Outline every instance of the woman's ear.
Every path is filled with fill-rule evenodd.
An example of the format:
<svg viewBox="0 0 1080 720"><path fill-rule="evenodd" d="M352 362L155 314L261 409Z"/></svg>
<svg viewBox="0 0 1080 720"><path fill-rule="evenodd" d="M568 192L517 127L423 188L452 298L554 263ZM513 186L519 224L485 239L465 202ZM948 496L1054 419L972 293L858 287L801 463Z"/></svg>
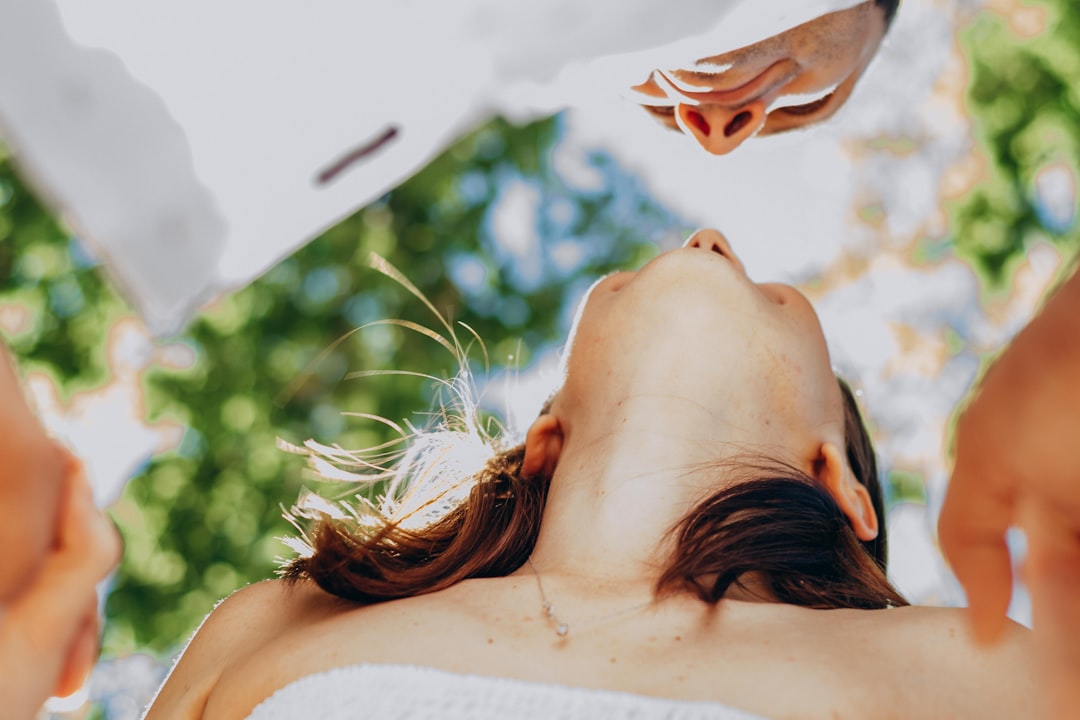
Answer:
<svg viewBox="0 0 1080 720"><path fill-rule="evenodd" d="M818 481L833 497L842 511L849 519L857 537L863 541L870 541L877 537L879 529L877 516L869 493L865 486L856 479L850 470L843 454L835 444L827 442L821 446L818 457L814 465Z"/></svg>
<svg viewBox="0 0 1080 720"><path fill-rule="evenodd" d="M525 443L525 453L520 472L523 477L541 476L550 478L553 474L563 445L563 433L558 418L551 414L543 414L536 419L530 427L527 433Z"/></svg>

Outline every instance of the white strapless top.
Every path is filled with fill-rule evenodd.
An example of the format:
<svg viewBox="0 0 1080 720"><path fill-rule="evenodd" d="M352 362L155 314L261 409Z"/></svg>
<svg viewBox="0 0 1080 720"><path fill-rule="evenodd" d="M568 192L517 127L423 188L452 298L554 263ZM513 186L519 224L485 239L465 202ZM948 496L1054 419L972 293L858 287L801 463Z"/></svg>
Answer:
<svg viewBox="0 0 1080 720"><path fill-rule="evenodd" d="M505 720L511 718L526 720L593 720L600 718L615 720L766 720L760 716L717 703L666 699L616 691L600 690L476 675L468 675L412 665L352 665L306 676L281 688L257 706L246 720L297 720L301 718L319 718L323 720L359 720L366 717L384 720Z"/></svg>

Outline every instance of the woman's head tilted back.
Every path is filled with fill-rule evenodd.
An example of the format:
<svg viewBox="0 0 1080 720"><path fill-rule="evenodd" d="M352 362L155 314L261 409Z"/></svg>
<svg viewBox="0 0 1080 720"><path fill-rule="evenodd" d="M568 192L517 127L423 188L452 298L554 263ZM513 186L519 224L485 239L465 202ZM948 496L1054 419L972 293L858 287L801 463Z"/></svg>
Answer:
<svg viewBox="0 0 1080 720"><path fill-rule="evenodd" d="M610 438L613 420L646 435L661 437L674 450L698 437L699 453L681 458L685 465L714 462L732 454L755 454L791 464L811 474L825 444L842 449L845 426L842 398L835 382L828 350L816 313L801 293L786 285L753 282L721 233L711 229L696 232L683 248L662 254L638 271L616 273L595 284L580 308L566 349L564 384L553 400L552 413L560 418L564 435Z"/></svg>
<svg viewBox="0 0 1080 720"><path fill-rule="evenodd" d="M658 593L689 592L714 603L735 585L753 579L753 589L767 599L815 607L879 608L905 603L884 577L885 536L879 521L883 508L871 446L849 391L835 381L819 323L809 303L792 287L753 284L719 232L702 230L680 249L660 256L636 273L618 273L597 283L584 302L567 347L564 383L529 432L525 444L499 454L476 476L467 500L425 529L408 530L395 524L323 519L308 536L313 552L288 566L287 577L309 576L328 592L367 603L439 590L466 578L507 575L523 565L536 544L550 491L553 514L566 507L567 483L677 481L659 486L673 524L662 527L667 539L658 549ZM421 482L426 473L413 467L414 481Z"/></svg>

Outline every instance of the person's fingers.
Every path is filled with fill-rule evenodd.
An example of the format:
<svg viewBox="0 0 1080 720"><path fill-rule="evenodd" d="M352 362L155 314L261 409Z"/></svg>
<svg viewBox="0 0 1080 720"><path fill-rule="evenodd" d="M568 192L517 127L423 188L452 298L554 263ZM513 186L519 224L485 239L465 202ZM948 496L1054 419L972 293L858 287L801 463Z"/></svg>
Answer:
<svg viewBox="0 0 1080 720"><path fill-rule="evenodd" d="M97 605L93 600L84 613L82 622L67 654L67 658L53 692L55 696L63 697L73 694L81 687L89 675L97 659L99 647Z"/></svg>
<svg viewBox="0 0 1080 720"><path fill-rule="evenodd" d="M1050 717L1069 717L1080 707L1080 588L1080 510L1045 500L1023 502L1020 509L1020 521L1028 540L1024 574L1032 599L1035 649L1041 675L1045 678Z"/></svg>
<svg viewBox="0 0 1080 720"><path fill-rule="evenodd" d="M1005 533L1014 519L1014 495L1000 478L991 479L986 472L967 462L965 453L978 449L959 447L956 464L939 520L939 540L943 553L965 590L976 641L986 644L995 641L1003 630L1012 592L1012 565Z"/></svg>
<svg viewBox="0 0 1080 720"><path fill-rule="evenodd" d="M115 529L104 514L94 506L89 489L80 478L72 478L73 485L64 498L61 520L53 550L47 558L32 584L8 609L4 624L19 631L15 642L26 643L25 650L33 657L67 652L81 627L86 623L86 610L96 602L95 584L105 577L118 560L120 543ZM57 661L54 677L63 663L62 658Z"/></svg>
<svg viewBox="0 0 1080 720"><path fill-rule="evenodd" d="M68 561L78 565L97 581L102 579L119 561L121 546L120 538L116 528L105 513L94 505L92 492L79 468L73 480L75 484L71 497L72 503L58 534L59 548Z"/></svg>
<svg viewBox="0 0 1080 720"><path fill-rule="evenodd" d="M61 500L61 511L53 543L40 568L20 594L8 604L0 620L0 694L4 699L4 717L32 717L61 681L64 690L76 688L92 663L96 642L93 615L96 611L96 585L112 568L118 557L120 544L114 527L94 505L89 488L77 474L68 478Z"/></svg>

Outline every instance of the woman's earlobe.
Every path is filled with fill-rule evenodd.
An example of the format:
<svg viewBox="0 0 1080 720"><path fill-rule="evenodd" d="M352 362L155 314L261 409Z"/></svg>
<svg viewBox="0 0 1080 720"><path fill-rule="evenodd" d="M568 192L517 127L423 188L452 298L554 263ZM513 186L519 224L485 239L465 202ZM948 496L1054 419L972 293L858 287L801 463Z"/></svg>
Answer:
<svg viewBox="0 0 1080 720"><path fill-rule="evenodd" d="M871 541L879 535L879 520L867 488L854 477L849 468L844 455L835 444L826 442L822 445L814 465L818 481L833 497L842 511L848 518L857 537L863 541Z"/></svg>
<svg viewBox="0 0 1080 720"><path fill-rule="evenodd" d="M521 468L521 475L525 477L536 476L552 477L562 449L563 441L562 429L558 418L551 414L543 414L536 419L528 430L525 441L525 452Z"/></svg>
<svg viewBox="0 0 1080 720"><path fill-rule="evenodd" d="M873 540L878 537L879 529L878 518L868 491L861 483L853 480L852 492L854 496L849 510L842 507L849 518L857 537L864 542Z"/></svg>

